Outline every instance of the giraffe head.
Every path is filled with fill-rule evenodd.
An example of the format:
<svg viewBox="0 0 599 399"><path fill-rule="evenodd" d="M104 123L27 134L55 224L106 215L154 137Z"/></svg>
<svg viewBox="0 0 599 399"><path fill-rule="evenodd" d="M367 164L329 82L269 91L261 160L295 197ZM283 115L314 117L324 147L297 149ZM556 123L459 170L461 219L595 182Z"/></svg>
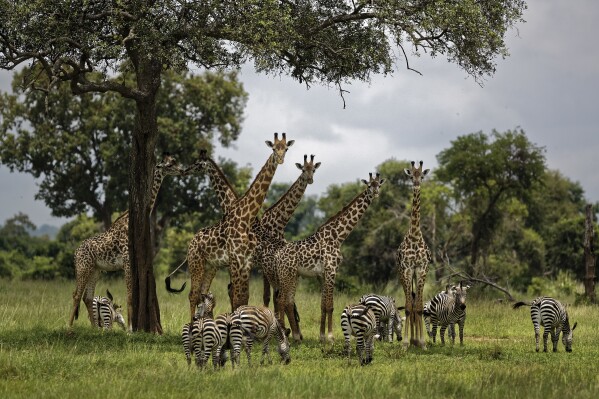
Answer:
<svg viewBox="0 0 599 399"><path fill-rule="evenodd" d="M184 171L184 175L187 175L193 173L199 173L204 170L206 166L208 158L207 150L201 148L200 153L198 159L191 165L187 167Z"/></svg>
<svg viewBox="0 0 599 399"><path fill-rule="evenodd" d="M385 181L385 179L380 178L380 174L376 173L375 177L373 179L373 174L369 172L369 177L370 175L369 181L362 179L362 182L367 185L368 196L369 195L371 199L377 198L379 195L380 188Z"/></svg>
<svg viewBox="0 0 599 399"><path fill-rule="evenodd" d="M279 140L278 133L274 133L274 143L268 140L267 139L266 144L272 149L274 153L275 161L279 164L283 164L286 152L287 152L288 148L294 144L294 140L287 141L286 137L286 133L282 133L282 139Z"/></svg>
<svg viewBox="0 0 599 399"><path fill-rule="evenodd" d="M419 167L417 168L415 167L415 163L413 160L411 163L411 169L404 169L405 174L409 176L412 181L414 187L420 186L420 183L429 172L429 169L422 170L423 165L423 161L419 161Z"/></svg>
<svg viewBox="0 0 599 399"><path fill-rule="evenodd" d="M157 164L155 168L155 173L162 176L171 175L184 175L185 171L169 153L165 153L162 161Z"/></svg>
<svg viewBox="0 0 599 399"><path fill-rule="evenodd" d="M316 169L318 169L321 164L320 162L314 163L313 161L315 156L313 155L310 156L310 160L309 163L307 159L308 155L304 155L304 161L303 165L299 163L295 163L296 167L302 171L302 177L306 179L309 185L313 183L313 176Z"/></svg>

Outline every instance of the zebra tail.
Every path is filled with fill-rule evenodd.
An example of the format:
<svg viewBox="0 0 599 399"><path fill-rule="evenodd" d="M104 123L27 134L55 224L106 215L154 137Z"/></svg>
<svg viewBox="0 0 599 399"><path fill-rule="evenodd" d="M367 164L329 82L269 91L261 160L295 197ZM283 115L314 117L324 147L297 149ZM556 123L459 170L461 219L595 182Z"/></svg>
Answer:
<svg viewBox="0 0 599 399"><path fill-rule="evenodd" d="M516 309L522 306L531 306L531 304L521 301L516 303L511 307L514 309Z"/></svg>
<svg viewBox="0 0 599 399"><path fill-rule="evenodd" d="M294 306L293 310L294 312L294 316L298 325L300 322L300 317L299 313L297 309L296 303L294 301Z"/></svg>
<svg viewBox="0 0 599 399"><path fill-rule="evenodd" d="M75 308L75 320L79 319L78 318L79 313L79 309L80 303L78 303Z"/></svg>
<svg viewBox="0 0 599 399"><path fill-rule="evenodd" d="M170 293L176 293L176 294L180 293L185 289L186 283L185 281L181 287L182 288L176 289L171 287L171 276L179 270L183 265L187 263L187 258L185 258L183 262L172 272L168 275L165 279L166 290Z"/></svg>

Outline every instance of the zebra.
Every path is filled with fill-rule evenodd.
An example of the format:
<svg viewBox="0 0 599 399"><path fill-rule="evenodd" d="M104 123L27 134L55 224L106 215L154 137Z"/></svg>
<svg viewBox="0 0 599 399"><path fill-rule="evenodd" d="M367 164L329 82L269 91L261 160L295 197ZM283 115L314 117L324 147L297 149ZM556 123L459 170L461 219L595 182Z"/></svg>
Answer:
<svg viewBox="0 0 599 399"><path fill-rule="evenodd" d="M112 328L114 322L116 322L125 330L125 321L121 311L121 306L113 302L113 297L108 288L106 291L107 297L99 296L94 297L92 301L93 316L94 324L99 328L108 330Z"/></svg>
<svg viewBox="0 0 599 399"><path fill-rule="evenodd" d="M445 345L444 332L449 326L449 337L453 345L455 342L455 329L454 325L457 323L459 327L460 345L463 345L463 331L466 315L466 298L467 290L471 287L460 282L459 286L452 286L449 291L442 292L433 297L423 314L425 318L429 316L432 327L431 335L433 342L436 342L436 331L438 326L440 326L441 343Z"/></svg>
<svg viewBox="0 0 599 399"><path fill-rule="evenodd" d="M423 317L426 330L427 331L427 335L432 339L433 337L431 332L430 323L430 307L432 300L429 300L431 301L426 302L423 307ZM452 293L450 284L449 286L448 284L445 289L437 294L437 295L442 294L450 294ZM453 329L453 325L449 327L451 328L450 333Z"/></svg>
<svg viewBox="0 0 599 399"><path fill-rule="evenodd" d="M393 331L395 331L397 341L402 341L402 323L405 318L402 318L399 312L404 307L396 307L395 300L393 297L377 295L378 294L365 294L360 298L359 303L369 307L375 314L377 325L377 332L380 336L380 339L387 338L388 342L393 342Z"/></svg>
<svg viewBox="0 0 599 399"><path fill-rule="evenodd" d="M222 341L221 334L214 319L207 317L200 317L194 316L194 320L191 327L191 344L195 357L197 366L203 368L206 364L211 354L212 356L212 361L215 369L219 368L221 364L221 359L220 352L223 345Z"/></svg>
<svg viewBox="0 0 599 399"><path fill-rule="evenodd" d="M356 336L356 349L360 363L363 366L372 362L374 347L374 339L379 339L379 334L377 334L377 323L375 314L370 308L362 304L350 305L345 307L341 315L341 325L343 332L345 341L344 346L344 351L348 357L349 363L351 351L350 346L350 340L352 335Z"/></svg>
<svg viewBox="0 0 599 399"><path fill-rule="evenodd" d="M221 367L225 366L227 359L227 355L226 350L229 349L231 354L231 359L232 367L234 368L236 363L238 366L241 362L239 361L241 348L243 340L243 331L239 314L237 313L225 313L217 316L215 322L220 333L221 337L221 343L222 345L220 353L220 363Z"/></svg>
<svg viewBox="0 0 599 399"><path fill-rule="evenodd" d="M197 319L205 316L205 315L211 318L213 317L213 310L215 306L216 302L213 293L209 293L204 295L202 301L197 305L195 314L193 319ZM181 333L182 343L184 351L188 365L191 365L191 352L193 351L191 331L192 321L183 325Z"/></svg>
<svg viewBox="0 0 599 399"><path fill-rule="evenodd" d="M284 329L269 308L246 305L242 305L233 312L238 315L241 328L242 328L245 340L245 346L248 362L251 365L251 351L254 340L261 340L263 343L263 349L261 363L262 365L266 356L268 359L269 363L273 363L269 353L269 341L273 335L278 341L278 351L281 357L281 361L288 365L291 361L288 337L290 330Z"/></svg>
<svg viewBox="0 0 599 399"><path fill-rule="evenodd" d="M566 349L566 352L572 352L573 332L577 325L577 322L570 328L569 318L564 305L554 298L541 296L537 298L530 303L518 302L513 305L514 309L524 306L531 306L531 317L535 331L536 351L539 352L539 345L540 325L544 327L543 336L543 351L547 353L547 340L550 332L553 345L553 352L557 352L557 348L559 339L560 331L562 334L562 342Z"/></svg>

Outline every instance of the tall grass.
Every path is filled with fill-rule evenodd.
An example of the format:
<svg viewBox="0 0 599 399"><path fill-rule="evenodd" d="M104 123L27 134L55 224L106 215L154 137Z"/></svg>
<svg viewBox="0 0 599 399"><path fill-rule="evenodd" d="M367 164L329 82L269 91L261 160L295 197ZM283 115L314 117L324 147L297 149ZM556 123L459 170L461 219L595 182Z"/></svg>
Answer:
<svg viewBox="0 0 599 399"><path fill-rule="evenodd" d="M243 355L241 366L233 371L229 363L224 371L188 369L180 344L179 331L189 314L187 295L169 295L159 286L159 294L164 335L158 336L142 333L128 334L120 330L102 332L91 327L83 306L72 336L65 333L72 300L73 282L28 282L0 280L0 398L25 397L161 397L276 397L280 398L381 397L549 398L556 397L596 398L599 393L599 313L597 307L581 306L568 308L571 320L578 321L572 353L566 353L560 341L559 353L535 353L534 334L528 309L512 310L508 303L469 299L464 346L431 344L426 351L403 349L399 343L376 343L373 364L361 368L353 351L350 363L342 354L343 337L338 322L335 328L336 344L323 354L319 343L320 295L301 285L297 298L304 340L302 344L292 346L292 363L286 366L279 364L276 352L272 347L273 365L259 366L261 345L256 345L251 368ZM211 288L218 300L216 313L229 310L225 275L218 274ZM118 303L125 303L124 283L119 280L105 280L98 283L97 293L110 289ZM261 282L252 280L250 303L260 304L262 300ZM339 316L342 308L358 298L337 294L335 314ZM395 295L401 304L404 295L389 287L386 293Z"/></svg>

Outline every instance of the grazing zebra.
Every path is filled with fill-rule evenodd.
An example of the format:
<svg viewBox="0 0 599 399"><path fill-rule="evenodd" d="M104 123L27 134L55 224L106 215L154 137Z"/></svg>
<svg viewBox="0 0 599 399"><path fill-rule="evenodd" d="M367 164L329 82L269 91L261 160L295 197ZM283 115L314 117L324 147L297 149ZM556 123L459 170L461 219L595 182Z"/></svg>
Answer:
<svg viewBox="0 0 599 399"><path fill-rule="evenodd" d="M516 309L523 306L531 306L531 317L535 331L536 351L539 352L539 345L540 325L544 327L543 336L543 351L547 353L547 340L550 332L553 345L553 352L557 352L557 348L559 339L560 331L562 334L562 342L568 352L572 352L573 332L577 325L576 323L570 328L569 318L565 307L558 300L548 297L537 297L532 303L518 302L512 306Z"/></svg>
<svg viewBox="0 0 599 399"><path fill-rule="evenodd" d="M221 358L220 363L221 367L225 366L227 358L226 350L230 349L232 367L234 368L235 364L240 365L240 353L243 340L243 330L241 326L241 321L238 313L224 313L216 317L215 322L221 335L221 343L222 345L220 353Z"/></svg>
<svg viewBox="0 0 599 399"><path fill-rule="evenodd" d="M397 308L393 297L377 295L378 294L365 294L360 299L359 303L369 307L375 314L377 325L376 333L381 336L379 339L387 338L388 342L393 342L393 331L395 331L397 341L402 341L402 324L403 320L398 311L404 308Z"/></svg>
<svg viewBox="0 0 599 399"><path fill-rule="evenodd" d="M121 306L114 303L113 298L109 290L106 290L107 297L99 296L94 297L92 302L93 316L94 324L99 328L108 330L112 328L113 322L117 322L125 330L125 323L124 318L121 313Z"/></svg>
<svg viewBox="0 0 599 399"><path fill-rule="evenodd" d="M273 335L278 341L278 351L281 357L281 361L288 365L291 361L290 352L290 348L288 338L290 331L289 329L285 330L278 321L270 309L263 307L244 305L237 308L234 313L238 314L241 327L245 337L245 347L249 365L251 362L251 351L254 340L259 340L263 342L263 349L261 363L262 364L266 356L272 365L272 360L269 353L269 341Z"/></svg>
<svg viewBox="0 0 599 399"><path fill-rule="evenodd" d="M424 313L425 318L429 316L432 327L431 335L434 343L436 340L436 332L438 325L440 328L441 344L445 343L444 337L446 328L449 327L449 337L453 345L455 342L455 329L454 325L457 323L459 327L460 343L463 346L463 331L466 315L466 296L469 285L464 285L461 281L458 286L452 286L449 293L447 291L438 294L431 300Z"/></svg>
<svg viewBox="0 0 599 399"><path fill-rule="evenodd" d="M211 354L214 368L218 368L221 363L220 351L222 346L221 334L214 320L209 317L198 317L194 316L194 320L192 324L191 333L191 344L195 357L197 366L203 368L208 361Z"/></svg>
<svg viewBox="0 0 599 399"><path fill-rule="evenodd" d="M365 365L371 363L374 349L374 339L378 339L376 317L373 311L368 307L362 304L346 306L341 315L341 325L345 339L344 350L348 357L349 362L351 352L350 345L350 340L352 335L356 336L356 349L359 359L361 365Z"/></svg>
<svg viewBox="0 0 599 399"><path fill-rule="evenodd" d="M197 305L195 314L193 319L198 319L202 317L207 316L211 318L213 317L213 311L216 302L213 293L209 293L204 295L202 301ZM193 351L191 331L191 327L192 323L191 322L183 325L181 333L182 343L184 351L188 365L191 365L191 352Z"/></svg>

